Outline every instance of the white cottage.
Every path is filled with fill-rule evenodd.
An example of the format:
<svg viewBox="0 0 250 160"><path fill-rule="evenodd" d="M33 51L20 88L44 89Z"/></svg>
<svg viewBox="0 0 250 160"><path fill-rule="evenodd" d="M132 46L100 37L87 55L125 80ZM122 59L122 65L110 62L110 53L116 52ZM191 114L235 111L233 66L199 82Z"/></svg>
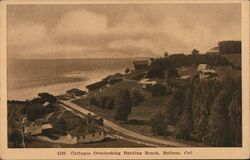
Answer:
<svg viewBox="0 0 250 160"><path fill-rule="evenodd" d="M52 125L50 124L49 123L47 120L43 119L37 119L37 120L31 123L27 126L24 128L24 132L25 134L34 135L41 134L43 130L50 129L52 128Z"/></svg>
<svg viewBox="0 0 250 160"><path fill-rule="evenodd" d="M68 132L67 135L68 139L74 142L75 144L80 143L87 143L96 142L104 140L105 136L105 133L103 129L98 127L92 126L88 125L90 126L81 126Z"/></svg>

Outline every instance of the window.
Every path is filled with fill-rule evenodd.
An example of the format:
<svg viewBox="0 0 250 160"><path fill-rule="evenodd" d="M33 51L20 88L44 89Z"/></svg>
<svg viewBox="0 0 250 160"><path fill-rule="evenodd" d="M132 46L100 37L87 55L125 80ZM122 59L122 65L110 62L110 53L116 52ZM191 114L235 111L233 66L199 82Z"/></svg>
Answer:
<svg viewBox="0 0 250 160"><path fill-rule="evenodd" d="M93 137L96 135L93 133L92 136Z"/></svg>
<svg viewBox="0 0 250 160"><path fill-rule="evenodd" d="M82 139L85 139L85 136L82 136Z"/></svg>

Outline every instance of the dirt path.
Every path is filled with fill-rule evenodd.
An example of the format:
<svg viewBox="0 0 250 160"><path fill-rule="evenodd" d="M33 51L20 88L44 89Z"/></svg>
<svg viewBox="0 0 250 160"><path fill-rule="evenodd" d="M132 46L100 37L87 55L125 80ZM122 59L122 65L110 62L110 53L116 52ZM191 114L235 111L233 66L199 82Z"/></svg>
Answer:
<svg viewBox="0 0 250 160"><path fill-rule="evenodd" d="M148 143L151 143L158 144L158 146L164 146L181 147L190 147L190 145L177 142L172 141L162 140L146 136L134 132L119 126L111 121L104 119L104 125L105 125L122 134L135 139L138 140L142 140ZM65 104L65 105L82 113L87 114L89 113L93 115L97 115L95 113L88 110L70 101L61 101L61 103Z"/></svg>

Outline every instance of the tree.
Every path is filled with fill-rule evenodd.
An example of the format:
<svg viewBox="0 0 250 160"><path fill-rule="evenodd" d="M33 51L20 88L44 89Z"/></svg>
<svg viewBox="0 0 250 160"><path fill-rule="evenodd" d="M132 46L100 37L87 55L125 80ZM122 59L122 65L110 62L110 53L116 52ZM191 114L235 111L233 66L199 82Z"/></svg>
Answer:
<svg viewBox="0 0 250 160"><path fill-rule="evenodd" d="M91 97L89 101L89 104L92 105L98 106L99 105L95 97Z"/></svg>
<svg viewBox="0 0 250 160"><path fill-rule="evenodd" d="M129 91L125 89L126 90L120 90L118 96L116 98L116 107L114 115L114 119L120 121L120 123L124 123L123 122L127 123L128 117L131 112L131 101L129 93Z"/></svg>
<svg viewBox="0 0 250 160"><path fill-rule="evenodd" d="M179 74L176 68L169 68L167 71L167 77L170 78L174 78L179 77Z"/></svg>
<svg viewBox="0 0 250 160"><path fill-rule="evenodd" d="M125 74L128 74L130 71L130 69L128 68L125 69Z"/></svg>
<svg viewBox="0 0 250 160"><path fill-rule="evenodd" d="M172 98L170 102L167 106L166 111L166 116L165 114L166 119L170 125L171 124L174 125L179 121L181 113L182 113L183 107L184 99L183 97L185 96L183 90L184 89L180 89L178 90L174 93Z"/></svg>
<svg viewBox="0 0 250 160"><path fill-rule="evenodd" d="M167 50L164 54L164 58L167 58L168 57L168 53Z"/></svg>
<svg viewBox="0 0 250 160"><path fill-rule="evenodd" d="M17 148L21 147L22 139L22 134L21 136L20 130L16 129L14 129L9 136L8 139L10 141L14 144L13 145L12 147Z"/></svg>
<svg viewBox="0 0 250 160"><path fill-rule="evenodd" d="M229 134L231 134L230 130L229 125L230 120L228 116L228 107L227 109L228 101L226 100L230 99L229 94L226 92L228 91L224 89L223 91L222 89L216 98L214 103L212 107L211 114L209 117L208 130L208 135L207 142L213 146L221 146L219 147L226 146L231 146L231 139L230 141L231 135Z"/></svg>
<svg viewBox="0 0 250 160"><path fill-rule="evenodd" d="M168 125L165 115L164 115L161 113L160 113L156 115L151 119L151 129L154 135L159 135L166 136L168 133Z"/></svg>
<svg viewBox="0 0 250 160"><path fill-rule="evenodd" d="M192 102L192 92L190 87L188 87L185 91L185 99L183 105L184 110L181 116L180 120L177 125L176 134L176 138L185 139L185 140L190 138L190 134L193 128L193 124L192 119L193 119L192 114L192 106L191 108Z"/></svg>
<svg viewBox="0 0 250 160"><path fill-rule="evenodd" d="M30 121L33 121L37 119L41 118L45 115L47 114L46 110L43 106L42 108L42 105L38 103L34 104L30 104L24 107L23 109L23 113L27 115L27 119Z"/></svg>
<svg viewBox="0 0 250 160"><path fill-rule="evenodd" d="M144 100L144 96L137 90L133 90L131 94L131 100L132 102L130 103L134 106L135 105L136 106L137 105Z"/></svg>
<svg viewBox="0 0 250 160"><path fill-rule="evenodd" d="M193 49L191 53L192 55L196 55L200 53L199 52L197 49Z"/></svg>
<svg viewBox="0 0 250 160"><path fill-rule="evenodd" d="M220 41L218 44L220 54L232 54L241 53L241 41Z"/></svg>
<svg viewBox="0 0 250 160"><path fill-rule="evenodd" d="M229 111L230 123L230 127L232 135L232 139L234 146L241 146L242 144L242 111L241 94L241 83L239 82L236 87L234 94L229 106Z"/></svg>
<svg viewBox="0 0 250 160"><path fill-rule="evenodd" d="M114 99L113 97L108 97L105 103L105 108L110 109L110 110L114 108L114 102L115 104Z"/></svg>
<svg viewBox="0 0 250 160"><path fill-rule="evenodd" d="M57 98L54 96L46 92L41 92L43 93L39 93L38 96L44 101L46 101L53 104L57 102Z"/></svg>

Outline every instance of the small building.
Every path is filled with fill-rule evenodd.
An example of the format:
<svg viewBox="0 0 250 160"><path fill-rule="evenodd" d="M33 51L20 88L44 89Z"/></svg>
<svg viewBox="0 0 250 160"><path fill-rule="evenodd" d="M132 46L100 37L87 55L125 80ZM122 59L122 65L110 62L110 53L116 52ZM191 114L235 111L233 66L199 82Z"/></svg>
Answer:
<svg viewBox="0 0 250 160"><path fill-rule="evenodd" d="M47 107L48 107L50 103L46 101L47 102L45 102L41 105L46 108Z"/></svg>
<svg viewBox="0 0 250 160"><path fill-rule="evenodd" d="M134 61L133 62L133 63L135 71L143 70L148 68L149 66L149 61L147 60L136 60Z"/></svg>
<svg viewBox="0 0 250 160"><path fill-rule="evenodd" d="M207 70L200 71L199 74L199 79L202 79L200 80L205 79L210 79L215 77L218 76L218 75L215 70L211 69L207 69Z"/></svg>
<svg viewBox="0 0 250 160"><path fill-rule="evenodd" d="M75 97L80 96L87 94L87 92L85 91L79 90L81 89L74 88L72 89L71 89L67 91L66 92L67 95L71 97Z"/></svg>
<svg viewBox="0 0 250 160"><path fill-rule="evenodd" d="M151 87L153 85L157 83L156 81L153 81L149 79L143 79L138 82L142 87L142 88L147 89Z"/></svg>
<svg viewBox="0 0 250 160"><path fill-rule="evenodd" d="M150 88L151 95L152 97L163 96L167 94L168 92L167 87L159 83L155 83L157 84L152 85Z"/></svg>
<svg viewBox="0 0 250 160"><path fill-rule="evenodd" d="M199 71L203 71L208 69L208 65L206 64L199 64L197 68L198 73Z"/></svg>
<svg viewBox="0 0 250 160"><path fill-rule="evenodd" d="M49 120L43 119L39 119L35 120L36 121L30 123L29 125L24 128L24 133L30 135L35 135L40 134L45 130L52 129L52 125L47 121Z"/></svg>
<svg viewBox="0 0 250 160"><path fill-rule="evenodd" d="M77 127L74 129L70 130L67 134L68 139L74 142L75 144L80 143L88 143L97 142L101 141L105 139L105 134L104 129L101 128L93 125L84 125L86 126L81 126Z"/></svg>

